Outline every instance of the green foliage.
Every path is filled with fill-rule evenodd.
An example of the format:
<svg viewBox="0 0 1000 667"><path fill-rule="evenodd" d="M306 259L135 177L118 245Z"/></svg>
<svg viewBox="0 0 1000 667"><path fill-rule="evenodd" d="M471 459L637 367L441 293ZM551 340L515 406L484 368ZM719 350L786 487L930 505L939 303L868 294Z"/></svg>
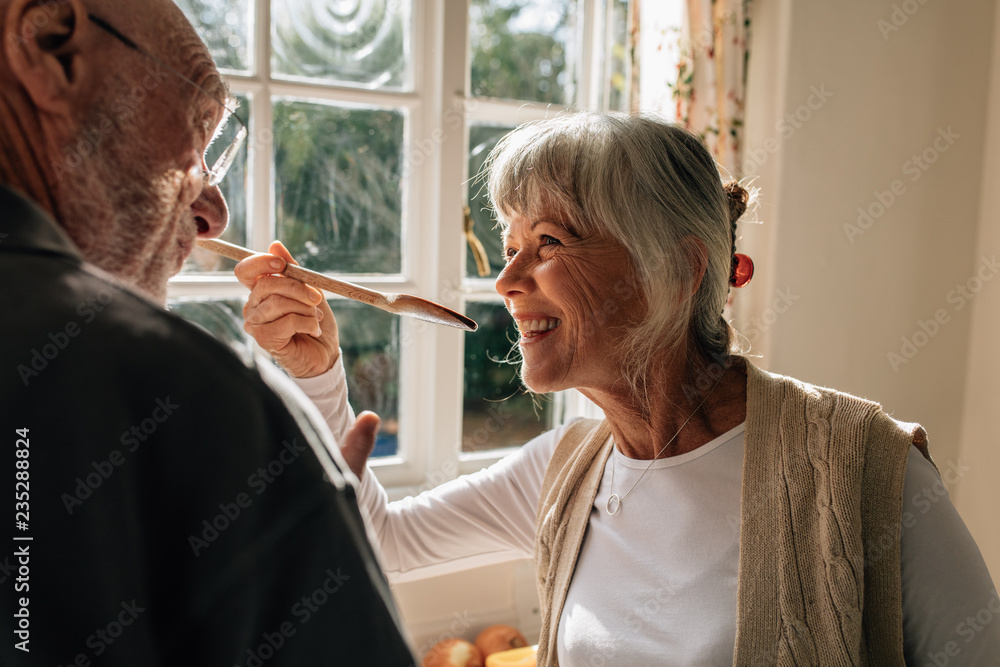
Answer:
<svg viewBox="0 0 1000 667"><path fill-rule="evenodd" d="M402 209L401 180L404 115L397 110L357 109L323 104L274 99L276 219L277 233L289 249L303 264L314 270L347 273L399 273L401 269L401 231Z"/></svg>
<svg viewBox="0 0 1000 667"><path fill-rule="evenodd" d="M517 333L511 317L502 304L474 303L467 304L466 313L481 325L476 333L465 333L464 386L463 452L520 445L551 426L551 405L547 399L530 394L523 386L518 375L518 364L503 362L519 360L516 347Z"/></svg>
<svg viewBox="0 0 1000 667"><path fill-rule="evenodd" d="M366 305L339 299L329 301L337 319L351 402L357 411L371 410L382 416L385 432L395 434L399 395L400 318Z"/></svg>
<svg viewBox="0 0 1000 667"><path fill-rule="evenodd" d="M575 2L565 0L545 4L547 11L559 11L558 27L550 34L538 31L516 31L511 29L529 8L535 13L542 11L538 3L513 0L506 2L499 0L471 0L470 7L471 71L472 94L476 96L535 101L543 103L573 104L568 94L574 83L571 63L566 62L568 57L575 59L577 54L566 54L566 41L571 39L575 14Z"/></svg>
<svg viewBox="0 0 1000 667"><path fill-rule="evenodd" d="M524 390L517 375L518 366L499 362L510 356L516 360L518 354L516 347L517 333L511 316L501 304L479 303L469 303L465 312L480 325L476 333L466 333L465 360L465 395L467 408L480 399L501 400Z"/></svg>

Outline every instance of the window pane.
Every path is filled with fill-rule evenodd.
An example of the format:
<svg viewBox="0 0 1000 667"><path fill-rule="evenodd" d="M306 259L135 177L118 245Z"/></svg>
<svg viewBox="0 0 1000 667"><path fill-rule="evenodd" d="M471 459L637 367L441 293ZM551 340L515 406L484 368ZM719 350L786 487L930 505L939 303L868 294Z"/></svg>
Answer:
<svg viewBox="0 0 1000 667"><path fill-rule="evenodd" d="M514 129L512 126L503 126L471 124L469 129L470 139L468 204L475 224L474 229L476 236L483 244L490 267L489 277L496 277L502 267L502 246L499 230L494 228L495 222L488 204L488 198L485 189L485 183L474 177L479 174L486 159L495 145L503 136ZM471 248L467 243L467 277L481 277Z"/></svg>
<svg viewBox="0 0 1000 667"><path fill-rule="evenodd" d="M474 96L536 101L571 106L575 101L576 80L579 61L576 30L577 0L471 0L469 23L471 54L471 89Z"/></svg>
<svg viewBox="0 0 1000 667"><path fill-rule="evenodd" d="M236 160L219 186L229 208L229 223L221 239L243 246L247 244L248 203L247 198L248 167L247 150L251 140L249 136L241 148ZM196 247L184 264L183 271L189 273L219 272L230 274L236 262L209 251ZM207 154L206 164L213 165L216 157L232 143L241 126L235 119L229 118L220 136L214 141ZM236 112L249 128L251 107L248 95L234 95L239 103Z"/></svg>
<svg viewBox="0 0 1000 667"><path fill-rule="evenodd" d="M246 361L252 357L252 350L248 336L244 333L242 311L243 301L239 299L218 300L204 299L176 299L168 301L168 309L175 314L197 325L219 340L227 345Z"/></svg>
<svg viewBox="0 0 1000 667"><path fill-rule="evenodd" d="M250 13L253 9L252 0L175 0L207 44L213 58L220 69L248 72L251 68L252 51L249 38Z"/></svg>
<svg viewBox="0 0 1000 667"><path fill-rule="evenodd" d="M519 446L551 427L553 410L550 396L529 395L517 376L518 366L498 362L508 357L515 345L516 333L512 318L502 304L482 303L468 303L466 314L480 324L476 333L465 333L465 351L463 441L462 452L469 452L515 446Z"/></svg>
<svg viewBox="0 0 1000 667"><path fill-rule="evenodd" d="M272 68L274 76L315 79L373 89L411 90L410 60L411 2L395 0L276 0L272 2Z"/></svg>
<svg viewBox="0 0 1000 667"><path fill-rule="evenodd" d="M686 21L686 2L682 0L661 0L655 3L644 3L640 9L643 34L635 47L639 52L640 69L638 87L640 109L653 110L671 120L676 120L678 86L678 79L681 74L682 62L681 52L682 28ZM701 40L707 36L697 35L696 39Z"/></svg>
<svg viewBox="0 0 1000 667"><path fill-rule="evenodd" d="M355 411L372 410L380 416L382 421L373 456L394 456L397 451L399 383L400 333L400 318L367 305L345 300L329 300L338 324L345 369L347 374L350 402Z"/></svg>
<svg viewBox="0 0 1000 667"><path fill-rule="evenodd" d="M314 270L335 273L401 273L402 200L401 161L404 133L404 113L398 110L352 108L276 98L274 102L275 191L277 235L302 264Z"/></svg>

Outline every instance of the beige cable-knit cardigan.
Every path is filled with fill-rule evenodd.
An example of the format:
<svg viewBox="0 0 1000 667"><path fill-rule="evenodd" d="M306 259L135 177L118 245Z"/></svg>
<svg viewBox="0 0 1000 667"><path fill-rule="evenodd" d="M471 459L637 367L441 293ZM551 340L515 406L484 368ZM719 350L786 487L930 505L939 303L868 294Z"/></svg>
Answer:
<svg viewBox="0 0 1000 667"><path fill-rule="evenodd" d="M902 611L899 549L904 473L909 447L915 444L929 460L925 433L919 425L894 422L877 403L762 371L746 361L747 406L742 487L735 665L903 665ZM541 601L542 626L538 655L538 666L558 665L555 649L559 621L593 505L611 447L610 428L604 421L584 420L574 424L558 444L546 472L539 503L536 542L537 580Z"/></svg>

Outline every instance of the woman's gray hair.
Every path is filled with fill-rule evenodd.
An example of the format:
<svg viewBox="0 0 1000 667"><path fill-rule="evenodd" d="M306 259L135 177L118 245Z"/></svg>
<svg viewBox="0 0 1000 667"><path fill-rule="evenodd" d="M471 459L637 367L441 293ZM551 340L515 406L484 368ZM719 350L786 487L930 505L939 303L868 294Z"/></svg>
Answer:
<svg viewBox="0 0 1000 667"><path fill-rule="evenodd" d="M492 151L484 167L489 197L500 227L505 230L512 215L536 216L543 213L562 215L580 234L610 237L623 245L630 257L649 313L624 339L625 378L635 390L645 393L645 377L654 363L686 353L687 336L692 337L696 351L707 361L721 360L735 349L735 334L721 315L728 296L736 219L730 217L730 200L723 188L718 167L698 138L680 127L650 115L580 113L524 124L504 137ZM696 266L706 261L705 275L694 294Z"/></svg>

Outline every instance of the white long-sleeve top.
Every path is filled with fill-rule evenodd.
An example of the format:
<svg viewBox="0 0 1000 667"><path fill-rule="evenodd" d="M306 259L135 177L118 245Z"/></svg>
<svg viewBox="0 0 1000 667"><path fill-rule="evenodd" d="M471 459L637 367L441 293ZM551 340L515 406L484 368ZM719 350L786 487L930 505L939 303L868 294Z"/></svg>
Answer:
<svg viewBox="0 0 1000 667"><path fill-rule="evenodd" d="M691 453L650 462L630 459L614 449L604 473L560 622L557 651L563 667L611 665L731 665L735 639L743 444L742 424ZM908 459L905 479L901 555L905 653L908 665L1000 666L1000 600L978 548L952 504L940 474L913 448ZM388 573L401 573L449 562L460 568L463 560L486 555L530 558L534 551L536 510L547 463L564 430L561 426L537 437L489 468L393 503L369 469L359 488L359 502L369 515ZM353 421L340 362L328 374L297 382L325 416L334 434L341 439ZM605 510L614 468L614 491L621 497L637 483L615 516ZM943 475L955 478L965 473L961 461L943 464Z"/></svg>

